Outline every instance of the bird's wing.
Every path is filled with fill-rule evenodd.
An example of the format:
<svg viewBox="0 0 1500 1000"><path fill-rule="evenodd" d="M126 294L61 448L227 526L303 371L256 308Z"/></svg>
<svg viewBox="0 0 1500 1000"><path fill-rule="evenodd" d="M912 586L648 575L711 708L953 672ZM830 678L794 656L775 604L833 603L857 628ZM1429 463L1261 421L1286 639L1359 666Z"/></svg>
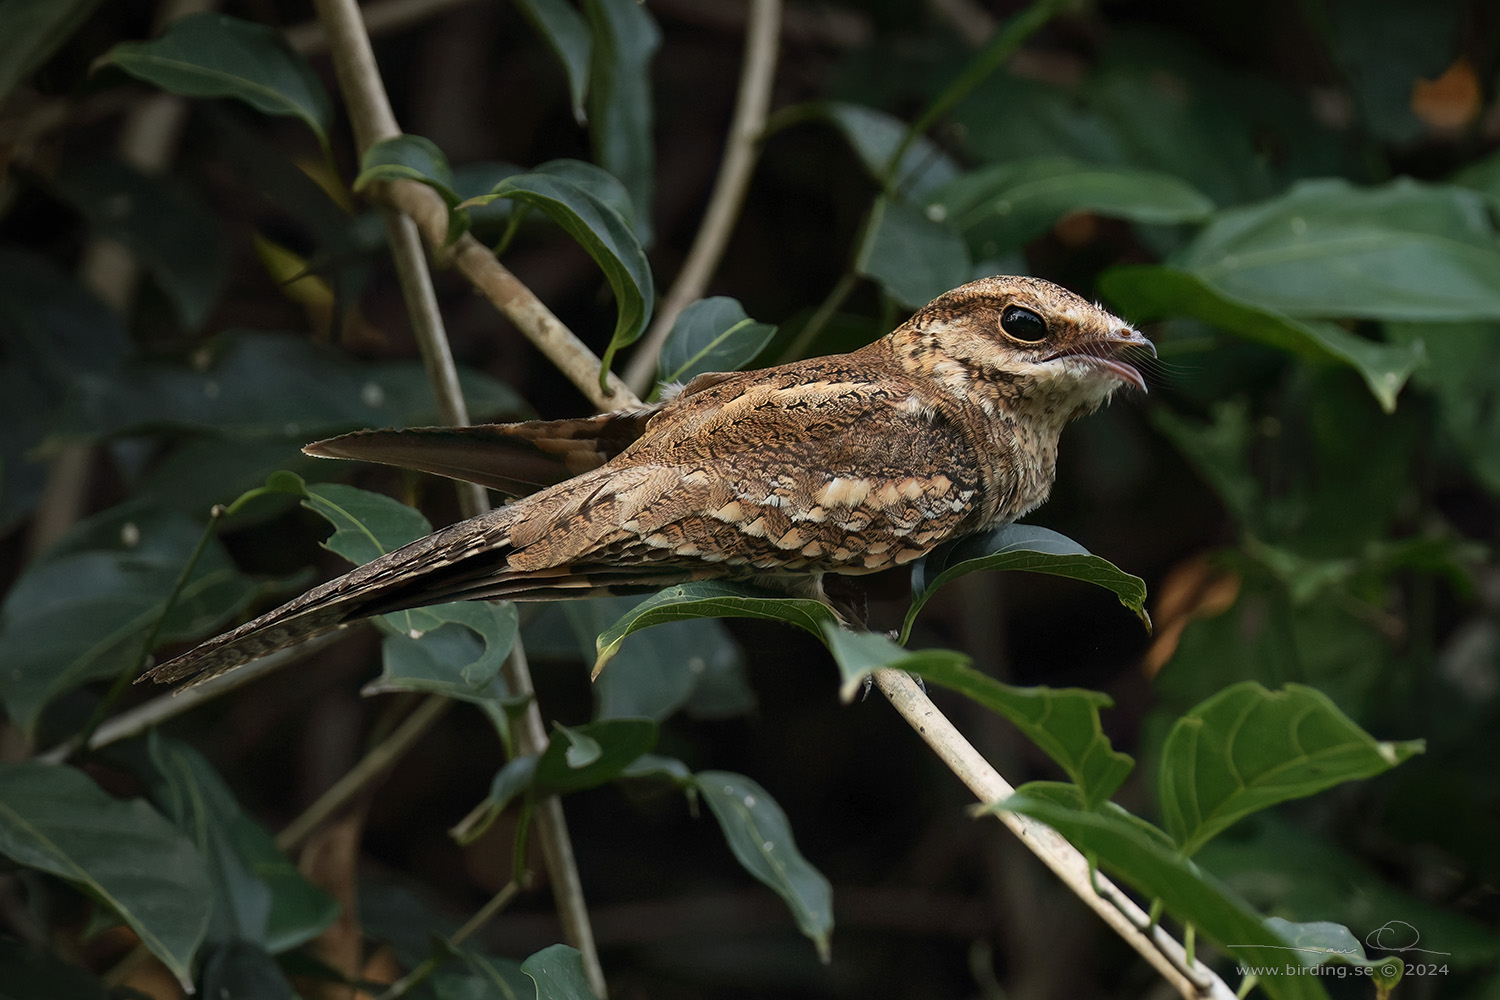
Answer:
<svg viewBox="0 0 1500 1000"><path fill-rule="evenodd" d="M359 431L308 444L303 451L318 457L350 459L398 466L479 484L512 496L522 496L596 468L620 453L641 435L649 419L665 405L659 404L600 414L589 418L451 427L434 427Z"/></svg>

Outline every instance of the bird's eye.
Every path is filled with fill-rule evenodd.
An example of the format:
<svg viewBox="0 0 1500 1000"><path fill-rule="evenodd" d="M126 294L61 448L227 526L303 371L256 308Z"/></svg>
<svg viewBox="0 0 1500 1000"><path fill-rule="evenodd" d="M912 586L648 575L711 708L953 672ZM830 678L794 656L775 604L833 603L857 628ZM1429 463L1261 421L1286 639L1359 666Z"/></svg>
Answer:
<svg viewBox="0 0 1500 1000"><path fill-rule="evenodd" d="M1019 342L1031 344L1039 343L1048 336L1047 322L1036 311L1016 305L1010 305L1003 311L1001 319L1001 328L1006 335Z"/></svg>

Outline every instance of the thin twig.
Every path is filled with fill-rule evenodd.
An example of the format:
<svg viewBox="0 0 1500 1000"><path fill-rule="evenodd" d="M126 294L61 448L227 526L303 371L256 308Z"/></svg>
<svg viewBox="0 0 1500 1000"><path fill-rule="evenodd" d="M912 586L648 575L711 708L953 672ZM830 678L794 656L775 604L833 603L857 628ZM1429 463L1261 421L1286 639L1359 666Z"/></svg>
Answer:
<svg viewBox="0 0 1500 1000"><path fill-rule="evenodd" d="M647 394L653 385L659 352L679 313L690 303L701 298L720 262L742 208L766 122L776 68L782 7L781 0L751 0L736 104L726 139L723 161L698 232L674 284L658 308L651 326L626 368L625 379L639 396Z"/></svg>
<svg viewBox="0 0 1500 1000"><path fill-rule="evenodd" d="M1183 946L1157 925L1150 935L1141 929L1150 926L1150 918L1134 901L1101 875L1093 873L1093 885L1088 860L1057 832L1033 819L1017 813L1001 812L997 817L1080 898L1145 959L1182 997L1193 999L1233 1000L1235 993L1206 965L1189 963ZM984 803L995 802L1012 794L1015 790L974 748L905 672L885 668L874 673L875 683L903 718L917 731L950 770Z"/></svg>

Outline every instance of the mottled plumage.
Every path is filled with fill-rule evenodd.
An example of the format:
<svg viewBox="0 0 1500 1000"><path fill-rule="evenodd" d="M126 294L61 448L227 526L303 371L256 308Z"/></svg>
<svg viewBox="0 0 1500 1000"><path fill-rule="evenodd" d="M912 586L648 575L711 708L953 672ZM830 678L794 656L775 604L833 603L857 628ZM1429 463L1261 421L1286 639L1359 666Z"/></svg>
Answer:
<svg viewBox="0 0 1500 1000"><path fill-rule="evenodd" d="M823 574L865 574L908 563L948 539L1005 524L1045 501L1054 477L1059 433L1068 420L1099 407L1120 384L1145 384L1118 352L1151 344L1121 320L1056 285L1034 278L994 277L963 286L932 301L893 333L859 350L751 372L700 375L667 402L592 418L471 428L363 432L308 446L311 454L389 462L483 483L511 493L540 489L492 512L442 529L340 577L149 672L156 681L202 680L310 636L380 613L457 599L546 599L655 588L692 580L736 577L821 596Z"/></svg>

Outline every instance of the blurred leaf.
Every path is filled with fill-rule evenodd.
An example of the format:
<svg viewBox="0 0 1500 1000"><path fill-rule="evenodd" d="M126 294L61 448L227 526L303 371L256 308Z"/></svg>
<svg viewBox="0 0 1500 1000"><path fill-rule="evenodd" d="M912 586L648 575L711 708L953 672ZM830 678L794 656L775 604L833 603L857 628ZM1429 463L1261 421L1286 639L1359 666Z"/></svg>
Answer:
<svg viewBox="0 0 1500 1000"><path fill-rule="evenodd" d="M844 676L844 690L847 697L874 670L885 668L903 671L956 691L1007 719L1057 763L1077 786L1087 808L1097 808L1109 798L1133 768L1131 757L1114 750L1102 730L1098 709L1114 704L1104 693L1079 689L1021 688L1006 685L972 668L968 656L945 650L907 651L879 633L852 633L826 625L823 635Z"/></svg>
<svg viewBox="0 0 1500 1000"><path fill-rule="evenodd" d="M140 936L141 942L165 965L185 989L192 990L191 964L209 926L213 891L203 861L187 838L141 800L119 801L108 795L84 774L70 767L29 762L0 764L0 853L19 865L39 870L70 882L115 913Z"/></svg>
<svg viewBox="0 0 1500 1000"><path fill-rule="evenodd" d="M152 276L172 302L184 327L199 329L217 303L227 280L229 258L219 223L179 185L166 179L149 176L111 159L94 159L66 164L53 178L52 185L58 195L84 216L94 231L125 244L145 263Z"/></svg>
<svg viewBox="0 0 1500 1000"><path fill-rule="evenodd" d="M1331 3L1322 17L1312 22L1326 29L1329 51L1349 79L1365 126L1377 137L1387 142L1408 143L1420 137L1423 127L1410 108L1413 85L1420 79L1437 77L1458 55L1464 6L1454 0L1443 0L1415 5L1395 0L1362 0L1358 3Z"/></svg>
<svg viewBox="0 0 1500 1000"><path fill-rule="evenodd" d="M173 21L157 40L119 43L101 58L137 78L183 97L239 99L265 114L298 117L311 127L326 150L334 111L329 96L305 58L291 50L276 30L209 11Z"/></svg>
<svg viewBox="0 0 1500 1000"><path fill-rule="evenodd" d="M523 972L522 963L480 953L471 948L459 948L459 955L470 973L474 985L480 991L475 999L495 997L499 1000L518 1000L529 997L534 985ZM442 994L442 1000L462 1000L466 994Z"/></svg>
<svg viewBox="0 0 1500 1000"><path fill-rule="evenodd" d="M913 310L971 278L973 266L962 238L954 228L918 206L880 196L875 201L853 265L855 272L876 281L903 307Z"/></svg>
<svg viewBox="0 0 1500 1000"><path fill-rule="evenodd" d="M1266 919L1267 928L1289 942L1295 959L1306 969L1338 963L1365 969L1380 993L1386 994L1399 983L1404 973L1404 960L1393 956L1376 959L1367 958L1362 947L1347 927L1328 921L1295 923L1273 916Z"/></svg>
<svg viewBox="0 0 1500 1000"><path fill-rule="evenodd" d="M701 771L695 775L696 786L714 814L736 859L750 874L779 894L790 908L801 932L814 942L823 963L829 960L829 941L833 926L832 891L827 879L799 854L787 817L765 789L747 777L728 771Z"/></svg>
<svg viewBox="0 0 1500 1000"><path fill-rule="evenodd" d="M593 42L592 34L588 24L578 12L564 0L516 0L516 4L526 18L554 51L566 74L574 118L580 126L587 122L584 103L589 87Z"/></svg>
<svg viewBox="0 0 1500 1000"><path fill-rule="evenodd" d="M892 160L902 144L910 127L907 123L882 111L862 105L837 101L820 101L794 107L778 113L770 127L782 127L796 122L825 120L841 133L859 158L873 181L880 184ZM959 167L940 146L925 137L918 137L904 154L892 180L892 188L913 201L923 200L935 189L947 183L959 174Z"/></svg>
<svg viewBox="0 0 1500 1000"><path fill-rule="evenodd" d="M914 563L912 570L912 604L907 612L901 633L902 642L909 636L917 615L936 589L956 578L980 570L1019 570L1068 577L1097 585L1113 591L1124 606L1132 610L1149 630L1150 618L1145 609L1146 591L1144 581L1121 570L1108 561L1092 554L1076 542L1054 531L1038 526L1012 523L985 534L972 535L938 547Z"/></svg>
<svg viewBox="0 0 1500 1000"><path fill-rule="evenodd" d="M361 169L353 184L355 192L362 192L374 183L401 180L410 180L425 184L438 193L448 208L448 226L444 244L451 244L468 230L471 221L466 213L457 210L462 199L455 191L453 174L445 155L438 146L421 135L403 134L376 142L365 151L361 159Z"/></svg>
<svg viewBox="0 0 1500 1000"><path fill-rule="evenodd" d="M1207 218L1214 210L1213 202L1189 184L1169 174L1139 168L1094 166L1061 159L1041 158L984 167L964 175L929 195L928 214L958 229L987 257L1016 248L1043 234L1068 213L1080 212L1144 223L1163 224L1194 222Z"/></svg>
<svg viewBox="0 0 1500 1000"><path fill-rule="evenodd" d="M566 793L600 786L619 777L628 766L655 746L658 730L655 723L646 719L608 719L573 727L565 727L555 723L548 745L537 764L534 780L539 794Z"/></svg>
<svg viewBox="0 0 1500 1000"><path fill-rule="evenodd" d="M1413 381L1437 398L1439 421L1453 445L1467 458L1474 473L1492 492L1500 492L1500 323L1411 324L1389 323L1385 328L1390 339L1429 360L1413 374Z"/></svg>
<svg viewBox="0 0 1500 1000"><path fill-rule="evenodd" d="M588 252L604 272L615 295L618 312L617 325L603 359L600 378L602 386L615 352L637 340L650 317L655 295L651 270L640 243L625 221L594 190L551 174L534 172L505 178L490 194L469 202L483 205L499 198L514 199L542 210Z"/></svg>
<svg viewBox="0 0 1500 1000"><path fill-rule="evenodd" d="M0 980L6 984L7 1000L114 1000L116 994L108 991L103 982L79 966L54 955L46 950L30 947L9 936L0 936Z"/></svg>
<svg viewBox="0 0 1500 1000"><path fill-rule="evenodd" d="M1289 799L1306 797L1342 782L1378 775L1423 749L1420 740L1400 743L1377 742L1349 719L1322 692L1298 684L1273 693L1251 680L1228 688L1177 720L1162 750L1158 789L1167 828L1185 855L1191 855L1216 834L1248 814Z"/></svg>
<svg viewBox="0 0 1500 1000"><path fill-rule="evenodd" d="M1356 370L1387 413L1395 411L1397 397L1409 376L1424 363L1425 356L1419 346L1381 343L1355 335L1332 323L1296 319L1270 308L1235 297L1199 275L1166 266L1128 266L1113 268L1102 275L1099 284L1101 293L1138 324L1170 316L1191 316L1213 326L1284 351L1308 361L1348 365Z"/></svg>
<svg viewBox="0 0 1500 1000"><path fill-rule="evenodd" d="M252 997L256 1000L293 1000L295 995L285 975L269 952L257 944L240 940L227 940L210 947L201 972L202 996L233 1000Z"/></svg>
<svg viewBox="0 0 1500 1000"><path fill-rule="evenodd" d="M26 79L68 41L99 4L99 0L4 0L0 5L0 103L4 100L18 83Z"/></svg>
<svg viewBox="0 0 1500 1000"><path fill-rule="evenodd" d="M749 318L738 300L720 295L691 303L679 313L661 350L658 360L658 383L685 383L700 373L737 371L757 356L776 332L776 326L756 322Z"/></svg>
<svg viewBox="0 0 1500 1000"><path fill-rule="evenodd" d="M592 1000L595 996L588 986L587 979L580 954L573 948L560 944L556 944L535 953L526 959L521 965L522 972L536 983L536 1000Z"/></svg>
<svg viewBox="0 0 1500 1000"><path fill-rule="evenodd" d="M1337 178L1299 182L1277 198L1219 213L1179 256L1168 263L1192 274L1222 295L1265 309L1302 317L1357 317L1393 320L1442 321L1500 318L1500 245L1484 197L1468 189L1398 180L1380 187L1361 188Z"/></svg>
<svg viewBox="0 0 1500 1000"><path fill-rule="evenodd" d="M12 720L26 730L33 728L43 708L59 696L89 681L116 675L135 666L145 652L143 646L184 566L202 537L203 527L180 515L117 507L78 525L59 544L25 570L0 605L0 695ZM240 574L219 542L211 539L163 625L157 640L163 644L197 638L248 605L262 588Z"/></svg>
<svg viewBox="0 0 1500 1000"><path fill-rule="evenodd" d="M1028 795L1025 788L989 808L1020 813L1047 824L1084 852L1096 857L1100 865L1151 898L1160 900L1168 913L1213 940L1240 965L1277 971L1260 979L1260 985L1273 1000L1326 1000L1326 995L1314 976L1285 974L1287 942L1265 925L1261 917L1219 882L1139 828L1110 811L1095 811L1069 806L1049 797Z"/></svg>
<svg viewBox="0 0 1500 1000"><path fill-rule="evenodd" d="M690 769L680 760L652 754L643 754L625 768L621 777L634 778L664 778L679 785L685 785L692 782L693 775Z"/></svg>
<svg viewBox="0 0 1500 1000"><path fill-rule="evenodd" d="M514 756L505 763L492 779L487 796L468 815L450 830L450 834L459 844L470 845L485 833L516 798L525 794L533 787L539 756L534 754Z"/></svg>
<svg viewBox="0 0 1500 1000"><path fill-rule="evenodd" d="M222 943L240 941L275 954L307 943L329 926L338 915L338 904L322 890L305 879L262 827L246 816L230 790L205 759L188 745L163 738L154 729L149 735L150 758L156 772L152 797L156 804L195 845L212 883L213 918L207 939Z"/></svg>
<svg viewBox="0 0 1500 1000"><path fill-rule="evenodd" d="M647 8L634 0L584 0L584 8L593 37L593 43L588 100L588 114L594 158L603 168L623 182L635 207L636 229L642 246L651 246L652 193L655 169L653 93L651 83L651 63L661 40L660 30ZM648 290L647 312L652 303Z"/></svg>
<svg viewBox="0 0 1500 1000"><path fill-rule="evenodd" d="M62 440L95 439L164 428L207 429L232 437L313 439L355 428L429 424L439 419L426 378L419 362L358 363L329 348L292 335L239 331L219 336L209 352L193 357L193 363L142 361L129 364L118 377L78 377L54 434ZM524 404L510 388L483 376L461 371L460 380L474 420L525 412Z"/></svg>
<svg viewBox="0 0 1500 1000"><path fill-rule="evenodd" d="M719 582L704 582L670 586L643 602L598 636L596 644L597 654L593 673L596 677L616 653L624 639L636 631L669 622L700 618L741 617L780 621L797 626L819 637L824 623L836 624L837 620L831 608L817 600L784 597L747 585Z"/></svg>

